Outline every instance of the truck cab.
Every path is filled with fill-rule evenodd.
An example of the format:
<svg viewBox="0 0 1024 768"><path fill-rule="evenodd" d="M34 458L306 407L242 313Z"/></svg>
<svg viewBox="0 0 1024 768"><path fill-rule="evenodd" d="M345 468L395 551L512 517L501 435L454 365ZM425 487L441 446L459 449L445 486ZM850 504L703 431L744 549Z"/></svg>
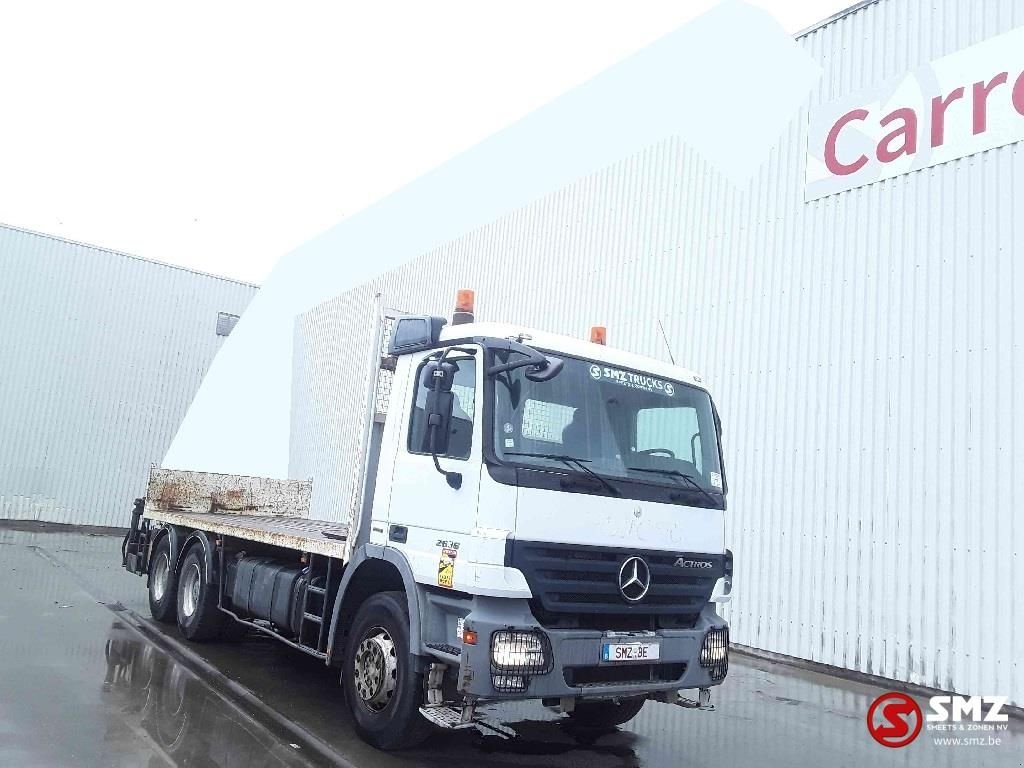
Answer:
<svg viewBox="0 0 1024 768"><path fill-rule="evenodd" d="M727 671L727 627L714 605L728 598L732 565L723 540L726 494L717 411L700 377L688 370L586 341L506 324L472 323L443 327L429 318L399 318L391 334L394 366L389 413L381 438L368 542L393 550L408 564L421 595L424 646L449 652L447 661L459 668L457 692L473 700L544 698L570 711L581 696L611 703L683 688L705 689L722 681Z"/></svg>

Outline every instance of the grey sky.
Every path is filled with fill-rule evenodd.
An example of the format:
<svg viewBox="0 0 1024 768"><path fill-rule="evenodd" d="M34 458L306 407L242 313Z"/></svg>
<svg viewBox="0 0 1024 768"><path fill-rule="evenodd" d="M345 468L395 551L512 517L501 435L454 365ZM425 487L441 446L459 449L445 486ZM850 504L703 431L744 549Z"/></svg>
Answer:
<svg viewBox="0 0 1024 768"><path fill-rule="evenodd" d="M0 69L3 73L4 120L0 121L0 221L246 280L261 281L281 255L715 5L711 0L648 0L639 4L605 0L522 1L502 4L457 0L431 4L375 0L371 3L179 3L161 8L132 2L5 4L0 11ZM850 0L752 0L773 13L787 31L796 32L850 4Z"/></svg>

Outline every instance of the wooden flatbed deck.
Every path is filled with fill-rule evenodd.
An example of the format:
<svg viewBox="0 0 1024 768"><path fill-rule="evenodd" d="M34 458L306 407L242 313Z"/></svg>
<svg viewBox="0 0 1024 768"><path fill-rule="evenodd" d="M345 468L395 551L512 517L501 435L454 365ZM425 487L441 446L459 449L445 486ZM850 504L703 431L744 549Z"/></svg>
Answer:
<svg viewBox="0 0 1024 768"><path fill-rule="evenodd" d="M190 528L331 557L341 558L345 557L349 526L338 523L291 516L250 515L226 513L162 510L147 511L143 516L147 519Z"/></svg>

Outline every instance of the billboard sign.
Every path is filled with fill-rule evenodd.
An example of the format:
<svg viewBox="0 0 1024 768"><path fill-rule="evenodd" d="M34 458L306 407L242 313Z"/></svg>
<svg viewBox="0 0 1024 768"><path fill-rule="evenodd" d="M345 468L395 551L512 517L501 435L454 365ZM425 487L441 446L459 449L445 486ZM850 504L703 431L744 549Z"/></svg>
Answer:
<svg viewBox="0 0 1024 768"><path fill-rule="evenodd" d="M806 202L1023 140L1024 136L1024 26L928 63L878 86L810 109L805 185Z"/></svg>

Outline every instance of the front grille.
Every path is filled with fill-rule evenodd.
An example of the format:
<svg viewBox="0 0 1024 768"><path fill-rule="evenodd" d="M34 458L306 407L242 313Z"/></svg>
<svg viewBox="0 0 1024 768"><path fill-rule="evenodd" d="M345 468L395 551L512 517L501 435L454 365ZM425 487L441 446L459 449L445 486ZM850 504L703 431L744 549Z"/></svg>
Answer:
<svg viewBox="0 0 1024 768"><path fill-rule="evenodd" d="M534 596L531 608L540 622L548 627L632 630L691 628L709 599L717 579L724 574L724 555L625 549L509 540L505 563L522 571ZM641 557L650 569L650 588L641 600L629 602L619 589L619 574L624 562L634 556ZM677 561L712 563L710 568L676 566Z"/></svg>
<svg viewBox="0 0 1024 768"><path fill-rule="evenodd" d="M656 664L622 665L617 666L605 665L571 666L564 669L563 676L567 685L574 687L636 683L663 682L675 682L682 678L686 670L686 663L660 663Z"/></svg>

